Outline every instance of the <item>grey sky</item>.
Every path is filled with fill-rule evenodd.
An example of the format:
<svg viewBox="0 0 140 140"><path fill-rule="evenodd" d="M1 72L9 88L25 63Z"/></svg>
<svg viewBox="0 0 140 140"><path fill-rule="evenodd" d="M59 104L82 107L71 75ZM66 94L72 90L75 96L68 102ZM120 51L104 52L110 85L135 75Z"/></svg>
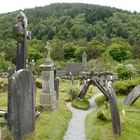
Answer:
<svg viewBox="0 0 140 140"><path fill-rule="evenodd" d="M82 3L97 4L101 5L114 7L126 10L132 11L136 11L140 12L140 0L0 0L0 13L4 13L13 11L21 9L29 8L33 8L33 7L49 5L49 4L58 2L62 3L63 2L72 3L76 2L75 3L79 2L77 3Z"/></svg>

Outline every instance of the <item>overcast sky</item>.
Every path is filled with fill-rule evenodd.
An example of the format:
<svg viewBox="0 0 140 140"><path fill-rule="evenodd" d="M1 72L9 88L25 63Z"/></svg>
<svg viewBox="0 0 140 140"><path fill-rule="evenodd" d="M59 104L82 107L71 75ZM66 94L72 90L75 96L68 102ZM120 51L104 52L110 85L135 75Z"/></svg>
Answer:
<svg viewBox="0 0 140 140"><path fill-rule="evenodd" d="M135 11L140 12L140 0L0 0L0 13L4 13L13 11L21 9L29 8L33 8L33 7L49 5L49 4L58 2L63 3L61 2L73 3L77 3L75 2L82 3L97 4L101 5L114 7L122 9L131 11Z"/></svg>

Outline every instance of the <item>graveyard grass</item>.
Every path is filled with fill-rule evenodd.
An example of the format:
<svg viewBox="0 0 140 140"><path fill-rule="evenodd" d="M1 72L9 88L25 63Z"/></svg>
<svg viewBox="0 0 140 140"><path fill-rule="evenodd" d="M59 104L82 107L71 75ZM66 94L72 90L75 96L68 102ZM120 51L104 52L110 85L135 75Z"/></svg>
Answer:
<svg viewBox="0 0 140 140"><path fill-rule="evenodd" d="M61 79L60 85L59 98L59 103L58 110L52 112L50 111L41 111L40 117L38 119L36 123L36 127L35 132L26 138L26 140L62 140L65 133L67 129L69 122L72 117L72 114L68 109L66 105L66 101L70 101L71 100L71 96L69 94L70 87L75 89L79 87L80 90L79 84L78 86L77 80L75 85L72 85L70 81ZM0 91L0 109L6 110L7 108L7 91ZM36 95L36 104L39 104L40 96L42 92L42 90L41 88L37 88ZM93 90L93 88L91 88L88 91L88 95L87 93L86 98L90 98L97 90L98 89ZM10 135L8 134L5 139L5 140L9 140ZM41 80L37 80L40 81L41 83ZM0 120L1 122L2 120L2 119Z"/></svg>
<svg viewBox="0 0 140 140"><path fill-rule="evenodd" d="M115 138L113 135L112 130L112 125L111 121L102 121L97 119L97 111L91 113L87 116L86 123L87 124L86 129L87 140L131 140L136 139L134 140L139 140L140 136L139 129L140 131L140 122L139 115L140 117L140 112L131 112L127 110L139 110L140 106L140 99L137 100L133 106L129 107L130 106L124 107L123 107L122 103L125 97L123 96L119 96L118 100L120 116L121 116L122 128L122 134L119 138ZM62 140L69 123L70 120L72 116L72 114L68 109L66 106L66 102L64 101L68 101L71 98L68 93L72 85L71 85L70 81L61 80L60 84L60 88L59 105L58 110L53 112L45 111L41 112L41 114L37 121L36 125L36 129L34 133L26 139L29 140ZM7 108L7 91L0 91L0 109L6 110ZM37 96L36 101L38 105L39 103L39 99L42 92L41 88L37 88ZM87 98L91 97L93 94L99 92L98 90L94 90L91 88L88 93L90 93L85 97ZM122 112L122 108L126 110L125 116L123 116ZM78 85L76 84L72 86L74 88ZM8 137L4 140L10 140ZM3 120L1 119L0 119L1 122Z"/></svg>
<svg viewBox="0 0 140 140"><path fill-rule="evenodd" d="M87 123L86 130L87 140L123 140L139 140L140 138L140 132L139 134L140 126L140 110L139 110L140 106L140 99L137 100L133 106L123 106L122 104L125 97L126 96L119 96L118 99L119 110L121 122L122 128L122 133L120 137L117 137L113 136L112 123L111 121L102 121L97 119L97 114L98 110L95 111L97 112L93 112L88 115L86 119L86 125ZM122 109L126 110L125 112L125 116L124 114L123 116ZM135 110L136 110L139 112L135 112ZM132 109L134 112L131 112Z"/></svg>
<svg viewBox="0 0 140 140"><path fill-rule="evenodd" d="M64 82L66 83L60 83L60 92L59 105L58 110L52 112L50 111L45 111L41 112L40 116L37 121L36 124L36 128L34 133L27 138L25 139L30 140L62 140L66 130L68 126L68 124L72 116L72 114L68 109L66 106L66 104L65 100L68 98L69 98L67 91L69 87L70 83L70 82L68 83ZM7 91L0 91L0 109L7 110ZM36 99L36 103L39 104L39 99L42 92L42 89L37 88L36 95L37 95ZM10 140L7 135L5 140ZM1 117L0 120L1 121L2 121Z"/></svg>

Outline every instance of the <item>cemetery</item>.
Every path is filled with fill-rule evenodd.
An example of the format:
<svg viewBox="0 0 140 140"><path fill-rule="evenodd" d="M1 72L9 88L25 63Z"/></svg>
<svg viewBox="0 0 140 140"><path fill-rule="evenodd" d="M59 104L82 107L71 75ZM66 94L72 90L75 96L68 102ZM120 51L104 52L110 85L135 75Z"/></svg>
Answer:
<svg viewBox="0 0 140 140"><path fill-rule="evenodd" d="M106 52L96 60L90 59L91 55L102 52L104 45L95 40L92 42L93 46L99 45L100 51L99 50L94 54L91 49L88 53L83 48L74 54L79 56L72 62L73 58L69 61L64 60L65 64L62 69L61 59L59 60L62 51L59 47L60 43L58 40L58 48L55 48L56 43L49 38L43 38L44 42L41 48L39 48L42 53L42 57L38 52L35 51L36 46L39 42L32 37L30 29L31 25L27 23L30 20L25 13L27 12L18 11L15 20L11 34L13 34L15 43L15 50L17 51L15 60L15 67L11 63L8 67L7 71L2 71L0 66L0 140L78 140L134 140L132 139L139 140L140 136L139 132L140 126L140 78L138 69L133 73L132 69L134 70L131 65L127 65L130 69L128 72L121 64L122 61L117 59L114 52L111 56L116 58L115 62L107 53L111 50L110 55L115 47ZM70 52L74 49L70 44L64 48L67 53L64 59L69 59L73 54ZM131 47L123 39L117 38L121 42L118 46L121 44ZM33 49L29 47L32 40L36 42ZM112 68L118 66L116 71ZM53 60L58 58L58 62ZM134 61L131 58L130 61Z"/></svg>

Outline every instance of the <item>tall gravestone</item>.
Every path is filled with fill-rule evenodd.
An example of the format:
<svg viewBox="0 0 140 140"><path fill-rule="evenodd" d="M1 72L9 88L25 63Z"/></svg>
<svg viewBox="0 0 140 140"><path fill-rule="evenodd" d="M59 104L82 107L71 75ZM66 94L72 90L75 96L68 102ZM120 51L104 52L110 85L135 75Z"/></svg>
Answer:
<svg viewBox="0 0 140 140"><path fill-rule="evenodd" d="M24 136L25 136L33 132L35 128L35 81L30 71L25 69L20 69L22 70L19 70L15 73L9 76L8 87L8 125L12 133L14 140L22 140Z"/></svg>
<svg viewBox="0 0 140 140"><path fill-rule="evenodd" d="M50 45L48 42L45 48L49 51L48 52L47 58L45 62L45 63L40 65L40 67L42 71L41 76L42 74L42 94L41 96L40 101L41 107L42 105L45 109L49 110L53 110L56 109L57 105L57 97L54 85L54 70L52 61L50 57Z"/></svg>
<svg viewBox="0 0 140 140"><path fill-rule="evenodd" d="M15 31L14 33L16 37L17 45L17 65L16 72L9 71L8 82L8 114L7 118L8 126L12 134L13 140L23 140L24 137L29 134L33 132L35 128L35 119L36 115L35 108L35 90L36 86L34 77L32 76L32 72L31 72L25 68L27 68L27 45L26 43L29 36L29 31L27 31L27 18L23 12L20 12L17 18L18 18L17 24L14 27Z"/></svg>

